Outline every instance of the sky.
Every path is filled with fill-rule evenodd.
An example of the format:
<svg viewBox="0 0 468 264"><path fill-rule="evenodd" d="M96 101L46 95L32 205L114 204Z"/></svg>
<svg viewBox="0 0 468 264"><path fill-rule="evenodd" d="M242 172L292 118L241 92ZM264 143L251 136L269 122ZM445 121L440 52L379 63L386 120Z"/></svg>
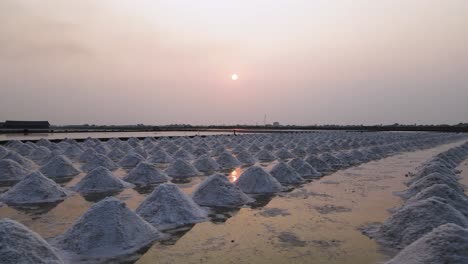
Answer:
<svg viewBox="0 0 468 264"><path fill-rule="evenodd" d="M75 124L145 124L158 125L182 123L198 125L245 124L263 124L265 114L269 123L276 122L295 125L326 124L454 124L468 121L468 0L241 0L237 1L147 0L0 0L0 120L48 120L54 125ZM235 81L230 78L235 73L239 76Z"/></svg>

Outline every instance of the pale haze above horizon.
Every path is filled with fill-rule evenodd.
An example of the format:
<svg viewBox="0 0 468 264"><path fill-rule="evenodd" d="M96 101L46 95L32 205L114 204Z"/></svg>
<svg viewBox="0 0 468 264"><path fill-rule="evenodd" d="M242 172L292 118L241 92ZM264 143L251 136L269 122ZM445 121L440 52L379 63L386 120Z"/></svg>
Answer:
<svg viewBox="0 0 468 264"><path fill-rule="evenodd" d="M468 121L468 0L306 0L302 1L246 0L233 1L151 0L0 0L0 120L48 120L53 124L192 124L196 125L247 124L263 124L265 113L269 123L305 125L312 124L455 124Z"/></svg>

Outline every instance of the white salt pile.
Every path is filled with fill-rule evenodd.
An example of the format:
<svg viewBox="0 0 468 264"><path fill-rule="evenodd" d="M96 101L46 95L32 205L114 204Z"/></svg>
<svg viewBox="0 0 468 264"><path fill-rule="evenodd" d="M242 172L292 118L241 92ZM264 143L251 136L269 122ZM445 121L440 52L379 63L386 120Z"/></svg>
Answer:
<svg viewBox="0 0 468 264"><path fill-rule="evenodd" d="M314 168L318 171L323 173L327 173L332 171L332 168L324 161L316 156L312 155L310 155L304 160L308 163Z"/></svg>
<svg viewBox="0 0 468 264"><path fill-rule="evenodd" d="M66 190L61 187L52 180L44 176L42 173L38 171L27 176L11 188L6 192L0 196L0 200L8 204L26 204L45 203L61 201L65 199L70 194Z"/></svg>
<svg viewBox="0 0 468 264"><path fill-rule="evenodd" d="M63 155L59 155L54 157L47 163L42 167L40 168L40 172L46 176L50 178L65 178L74 176L79 174L80 172L79 170L75 168L71 161Z"/></svg>
<svg viewBox="0 0 468 264"><path fill-rule="evenodd" d="M235 208L254 201L245 194L236 186L230 182L224 175L220 174L214 174L209 177L198 186L195 190L192 196L193 200L198 204L202 206Z"/></svg>
<svg viewBox="0 0 468 264"><path fill-rule="evenodd" d="M27 175L30 174L30 171L14 161L9 159L3 159L1 160L0 161L0 182L15 181L21 180L23 178Z"/></svg>
<svg viewBox="0 0 468 264"><path fill-rule="evenodd" d="M108 157L101 154L94 154L90 159L86 161L86 163L82 165L82 169L85 171L90 171L98 167L104 167L110 170L114 170L118 168L118 166L111 160Z"/></svg>
<svg viewBox="0 0 468 264"><path fill-rule="evenodd" d="M123 178L124 181L132 183L138 185L147 185L160 183L168 181L169 177L163 172L162 172L152 164L145 162L141 162L133 169L129 172L127 176Z"/></svg>
<svg viewBox="0 0 468 264"><path fill-rule="evenodd" d="M277 158L274 156L268 151L264 149L257 153L256 157L259 161L266 162L274 161Z"/></svg>
<svg viewBox="0 0 468 264"><path fill-rule="evenodd" d="M15 221L3 217L0 221L0 263L8 264L12 263L31 264L62 264L64 263L51 246L42 238L36 233L30 230L23 225Z"/></svg>
<svg viewBox="0 0 468 264"><path fill-rule="evenodd" d="M12 151L9 151L7 155L2 158L4 159L8 159L12 160L16 162L27 169L34 169L35 165L36 166L34 162L29 159L28 159L17 153Z"/></svg>
<svg viewBox="0 0 468 264"><path fill-rule="evenodd" d="M256 153L260 151L261 150L256 144L252 144L251 147L250 146L248 150L253 153Z"/></svg>
<svg viewBox="0 0 468 264"><path fill-rule="evenodd" d="M0 159L4 159L2 158L5 157L8 153L9 152L8 149L7 149L4 147L0 145Z"/></svg>
<svg viewBox="0 0 468 264"><path fill-rule="evenodd" d="M95 204L83 215L63 234L54 239L51 244L62 250L64 254L73 262L83 260L101 263L110 258L114 259L119 256L125 256L136 252L150 245L160 237L160 233L152 226L128 208L124 202L112 197L109 197Z"/></svg>
<svg viewBox="0 0 468 264"><path fill-rule="evenodd" d="M341 169L343 166L342 162L340 160L330 153L324 153L319 156L319 157L329 165L332 169L337 170Z"/></svg>
<svg viewBox="0 0 468 264"><path fill-rule="evenodd" d="M397 193L404 199L408 199L418 193L422 190L431 186L435 184L445 184L454 190L460 193L464 193L464 187L456 180L453 177L438 173L432 173L412 183L405 192Z"/></svg>
<svg viewBox="0 0 468 264"><path fill-rule="evenodd" d="M273 193L278 192L282 190L282 185L272 176L262 168L254 165L243 172L235 184L245 193Z"/></svg>
<svg viewBox="0 0 468 264"><path fill-rule="evenodd" d="M309 164L306 162L300 166L300 167L296 169L296 171L301 177L306 178L317 178L322 176L322 173L319 172Z"/></svg>
<svg viewBox="0 0 468 264"><path fill-rule="evenodd" d="M16 149L16 152L23 156L27 156L34 150L35 144L34 147L31 146L27 144L22 144L21 146Z"/></svg>
<svg viewBox="0 0 468 264"><path fill-rule="evenodd" d="M125 152L124 152L119 148L113 148L107 155L107 157L111 159L111 160L115 162L119 162L121 160L125 157Z"/></svg>
<svg viewBox="0 0 468 264"><path fill-rule="evenodd" d="M220 168L219 164L212 158L206 154L201 156L196 160L195 160L193 164L198 171L205 173L211 173L219 170Z"/></svg>
<svg viewBox="0 0 468 264"><path fill-rule="evenodd" d="M130 184L125 182L114 176L111 171L104 167L97 167L86 175L83 179L74 186L73 189L80 193L87 194L94 193L113 192L117 192L131 186Z"/></svg>
<svg viewBox="0 0 468 264"><path fill-rule="evenodd" d="M139 154L134 152L130 152L132 153L128 153L125 157L120 160L118 164L122 167L125 168L133 168L137 166L138 164L139 163L145 160L145 158Z"/></svg>
<svg viewBox="0 0 468 264"><path fill-rule="evenodd" d="M64 155L70 159L73 160L78 160L81 155L83 154L83 150L77 145L74 144L69 146L63 151L63 155Z"/></svg>
<svg viewBox="0 0 468 264"><path fill-rule="evenodd" d="M468 229L451 223L442 225L434 229L411 244L404 249L390 261L386 262L386 264L434 264L464 264L468 263Z"/></svg>
<svg viewBox="0 0 468 264"><path fill-rule="evenodd" d="M186 178L196 176L200 174L191 164L186 161L181 159L177 159L176 161L167 168L165 172L170 176L176 178Z"/></svg>
<svg viewBox="0 0 468 264"><path fill-rule="evenodd" d="M285 148L282 148L275 153L276 157L278 157L280 159L284 160L296 157Z"/></svg>
<svg viewBox="0 0 468 264"><path fill-rule="evenodd" d="M194 159L193 155L189 153L189 152L184 149L180 149L174 153L173 156L176 159L181 159L189 161L190 160Z"/></svg>
<svg viewBox="0 0 468 264"><path fill-rule="evenodd" d="M454 208L444 200L436 197L432 197L427 199L407 204L392 215L386 220L378 230L375 237L383 243L395 248L403 248L416 240L436 227L448 223L453 223L464 227L468 227L468 220L464 215Z"/></svg>
<svg viewBox="0 0 468 264"><path fill-rule="evenodd" d="M256 159L246 150L242 150L244 151L239 152L236 157L242 164L247 165L252 165L256 163Z"/></svg>
<svg viewBox="0 0 468 264"><path fill-rule="evenodd" d="M226 151L222 153L221 153L217 159L216 160L216 161L220 166L223 169L233 169L240 166L241 164L241 162L235 157Z"/></svg>
<svg viewBox="0 0 468 264"><path fill-rule="evenodd" d="M407 182L408 187L410 185L416 181L430 174L435 173L443 174L449 176L453 176L451 177L456 178L456 174L451 170L436 163L432 163L427 166L425 166L420 170L416 173L416 175L409 180Z"/></svg>
<svg viewBox="0 0 468 264"><path fill-rule="evenodd" d="M165 183L157 187L140 205L137 209L136 212L147 221L155 226L159 229L169 229L179 226L197 223L205 220L207 215L205 211L198 206L193 200L179 189L175 184Z"/></svg>
<svg viewBox="0 0 468 264"><path fill-rule="evenodd" d="M285 163L283 162L279 162L278 164L274 166L270 172L271 175L275 178L282 184L298 184L304 182L304 179L291 167Z"/></svg>
<svg viewBox="0 0 468 264"><path fill-rule="evenodd" d="M49 159L52 153L49 149L43 146L39 146L31 152L27 157L38 164L42 164Z"/></svg>
<svg viewBox="0 0 468 264"><path fill-rule="evenodd" d="M79 156L78 160L83 163L85 163L89 161L92 161L97 154L98 154L94 149L90 148L88 148Z"/></svg>
<svg viewBox="0 0 468 264"><path fill-rule="evenodd" d="M432 197L438 197L443 199L452 206L463 214L468 217L468 199L464 193L457 191L445 184L436 184L424 189L406 201L407 204L412 203L426 199Z"/></svg>
<svg viewBox="0 0 468 264"><path fill-rule="evenodd" d="M162 164L166 163L170 163L174 161L174 158L173 158L167 153L163 150L159 150L153 153L152 153L148 159L148 162L153 163L162 163Z"/></svg>
<svg viewBox="0 0 468 264"><path fill-rule="evenodd" d="M292 154L293 154L298 157L303 157L307 155L307 153L304 149L300 147L297 147L292 150Z"/></svg>

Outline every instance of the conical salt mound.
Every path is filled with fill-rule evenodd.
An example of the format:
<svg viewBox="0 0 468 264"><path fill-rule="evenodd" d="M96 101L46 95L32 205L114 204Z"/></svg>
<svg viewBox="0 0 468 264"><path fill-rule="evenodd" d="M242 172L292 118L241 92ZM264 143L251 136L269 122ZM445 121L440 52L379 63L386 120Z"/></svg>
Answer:
<svg viewBox="0 0 468 264"><path fill-rule="evenodd" d="M282 148L275 153L276 157L277 157L282 160L291 159L289 158L294 158L294 155L287 150L288 149Z"/></svg>
<svg viewBox="0 0 468 264"><path fill-rule="evenodd" d="M251 202L253 201L236 186L230 182L224 175L220 174L214 174L209 177L198 186L194 192L192 196L193 200L198 204L202 206L221 207L235 208Z"/></svg>
<svg viewBox="0 0 468 264"><path fill-rule="evenodd" d="M251 148L250 146L248 150L251 152L256 153L260 151L261 150L256 144L252 144Z"/></svg>
<svg viewBox="0 0 468 264"><path fill-rule="evenodd" d="M293 168L289 166L285 163L281 162L274 166L270 172L270 174L274 177L282 184L298 184L303 182L304 180L299 174L295 172Z"/></svg>
<svg viewBox="0 0 468 264"><path fill-rule="evenodd" d="M42 167L40 168L40 172L46 176L50 178L65 178L74 176L79 174L80 172L79 170L74 167L72 163L69 159L62 155L58 155L53 158L47 163Z"/></svg>
<svg viewBox="0 0 468 264"><path fill-rule="evenodd" d="M152 164L145 162L141 162L133 169L129 172L127 176L123 178L124 181L139 185L147 185L160 183L169 181L169 177L163 172L162 172Z"/></svg>
<svg viewBox="0 0 468 264"><path fill-rule="evenodd" d="M174 158L173 158L167 153L163 150L159 150L153 153L152 153L148 159L148 162L153 163L160 163L164 164L165 163L169 163L174 162Z"/></svg>
<svg viewBox="0 0 468 264"><path fill-rule="evenodd" d="M21 180L23 178L30 173L30 171L14 161L9 159L4 159L0 160L0 182L17 181Z"/></svg>
<svg viewBox="0 0 468 264"><path fill-rule="evenodd" d="M9 153L8 149L7 149L4 147L0 145L0 159L4 159L2 158L4 157Z"/></svg>
<svg viewBox="0 0 468 264"><path fill-rule="evenodd" d="M188 161L193 159L194 158L192 154L190 154L187 150L183 149L180 149L174 153L173 156L174 158L179 159L188 160Z"/></svg>
<svg viewBox="0 0 468 264"><path fill-rule="evenodd" d="M169 176L177 178L186 178L196 176L200 173L191 165L191 164L186 161L181 159L177 159L174 163L169 166L165 171Z"/></svg>
<svg viewBox="0 0 468 264"><path fill-rule="evenodd" d="M64 150L63 155L64 155L70 159L73 160L78 160L83 153L83 150L77 145L70 145Z"/></svg>
<svg viewBox="0 0 468 264"><path fill-rule="evenodd" d="M87 148L78 158L78 160L83 163L85 163L89 161L92 161L98 153L93 149L91 148Z"/></svg>
<svg viewBox="0 0 468 264"><path fill-rule="evenodd" d="M236 181L236 185L245 193L273 193L281 191L282 187L280 183L272 176L262 168L258 166L252 166L242 173L238 180Z"/></svg>
<svg viewBox="0 0 468 264"><path fill-rule="evenodd" d="M113 192L117 192L131 186L129 184L121 180L113 175L111 171L104 167L97 167L86 175L83 179L74 186L74 189L78 192L86 194L94 193Z"/></svg>
<svg viewBox="0 0 468 264"><path fill-rule="evenodd" d="M138 164L139 163L145 160L145 158L139 154L135 153L130 153L120 160L118 164L122 167L125 168L132 168L137 166Z"/></svg>
<svg viewBox="0 0 468 264"><path fill-rule="evenodd" d="M119 148L113 148L107 155L107 157L111 159L112 161L117 162L121 160L125 157L125 152L124 152Z"/></svg>
<svg viewBox="0 0 468 264"><path fill-rule="evenodd" d="M35 163L29 159L28 159L17 153L12 151L10 151L6 156L1 159L8 159L12 160L16 162L22 166L27 169L34 169L35 165Z"/></svg>
<svg viewBox="0 0 468 264"><path fill-rule="evenodd" d="M157 187L140 205L136 210L137 214L138 214L147 221L155 226L159 229L168 229L179 226L191 224L203 221L206 219L206 212L199 207L193 200L179 189L175 184L165 183Z"/></svg>
<svg viewBox="0 0 468 264"><path fill-rule="evenodd" d="M424 189L406 201L407 204L427 199L431 197L438 197L443 199L456 209L462 213L468 218L468 197L462 193L457 191L445 184L436 184Z"/></svg>
<svg viewBox="0 0 468 264"><path fill-rule="evenodd" d="M212 158L209 156L205 154L205 155L200 156L193 164L198 171L205 173L211 173L219 170L220 168L219 164Z"/></svg>
<svg viewBox="0 0 468 264"><path fill-rule="evenodd" d="M152 226L128 208L125 203L113 197L109 197L91 206L87 212L78 219L76 223L67 230L64 234L59 236L52 241L52 244L63 251L72 260L96 258L102 261L107 258L114 258L131 254L136 252L150 245L160 237L160 233Z"/></svg>
<svg viewBox="0 0 468 264"><path fill-rule="evenodd" d="M409 180L407 182L408 187L410 185L416 181L430 174L435 173L443 174L449 176L456 177L456 174L451 170L438 164L431 164L428 166L426 166L416 173L416 175Z"/></svg>
<svg viewBox="0 0 468 264"><path fill-rule="evenodd" d="M418 202L407 204L396 212L384 222L377 232L377 239L390 246L396 248L403 248L418 239L425 234L431 231L434 227L448 223L453 223L464 227L468 227L468 219L462 214L443 200L433 197Z"/></svg>
<svg viewBox="0 0 468 264"><path fill-rule="evenodd" d="M252 165L256 163L256 160L248 151L244 150L240 152L239 152L236 157L242 164L247 165Z"/></svg>
<svg viewBox="0 0 468 264"><path fill-rule="evenodd" d="M223 169L233 169L241 165L240 161L229 153L228 152L224 152L220 154L216 161L220 166Z"/></svg>
<svg viewBox="0 0 468 264"><path fill-rule="evenodd" d="M468 263L468 229L451 223L439 226L417 240L402 250L399 254L385 264L436 264L464 264Z"/></svg>
<svg viewBox="0 0 468 264"><path fill-rule="evenodd" d="M40 146L33 150L28 156L28 158L35 162L39 164L43 164L43 162L47 160L51 155L51 151L47 148L43 146Z"/></svg>
<svg viewBox="0 0 468 264"><path fill-rule="evenodd" d="M64 189L57 184L52 180L46 177L39 171L29 175L24 178L18 183L11 188L6 192L0 196L0 200L8 204L26 204L45 203L61 201L65 199L69 193Z"/></svg>
<svg viewBox="0 0 468 264"><path fill-rule="evenodd" d="M256 157L259 161L266 162L274 161L276 158L268 151L264 149L257 153Z"/></svg>
<svg viewBox="0 0 468 264"><path fill-rule="evenodd" d="M323 175L314 168L306 162L304 162L304 164L297 169L296 170L296 171L301 177L306 178L315 178L320 177Z"/></svg>
<svg viewBox="0 0 468 264"><path fill-rule="evenodd" d="M86 162L81 168L85 171L90 171L98 167L104 167L110 170L114 170L118 168L118 166L111 160L108 157L101 154L94 154L92 158L87 161Z"/></svg>
<svg viewBox="0 0 468 264"><path fill-rule="evenodd" d="M23 225L15 221L3 217L0 221L0 263L8 264L12 263L31 264L62 264L64 263L51 246L42 238L36 233L30 230Z"/></svg>
<svg viewBox="0 0 468 264"><path fill-rule="evenodd" d="M399 193L400 196L404 199L408 199L418 193L424 189L436 184L445 184L454 190L460 193L464 193L464 187L456 180L453 177L438 173L433 173L424 177L419 180L412 183L406 191Z"/></svg>

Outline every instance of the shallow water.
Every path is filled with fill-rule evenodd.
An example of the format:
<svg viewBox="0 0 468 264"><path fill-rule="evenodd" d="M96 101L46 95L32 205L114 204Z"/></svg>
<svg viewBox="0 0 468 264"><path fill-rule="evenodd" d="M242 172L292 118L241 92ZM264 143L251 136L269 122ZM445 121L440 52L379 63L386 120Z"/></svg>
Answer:
<svg viewBox="0 0 468 264"><path fill-rule="evenodd" d="M226 212L211 212L212 221L200 223L192 227L172 231L172 239L154 244L136 263L198 263L202 262L215 263L292 263L376 263L389 257L392 253L381 250L375 242L362 234L358 228L370 222L381 222L389 216L387 209L400 205L402 201L391 193L407 188L403 183L406 174L434 155L461 143L453 143L426 150L402 154L343 170L303 185L289 192L285 192L272 196L263 197L253 206ZM47 207L20 209L6 206L0 207L0 216L17 220L48 239L61 234L75 222L100 197L85 197L75 194L61 203ZM152 189L144 190L127 189L114 196L124 201L134 211ZM177 184L184 192L191 194L196 187L206 176L193 177L190 183ZM242 167L227 173L232 181L242 173ZM63 185L70 187L77 183L84 175L83 173ZM127 171L120 169L114 172L119 177L125 176ZM273 164L263 164L268 170Z"/></svg>

